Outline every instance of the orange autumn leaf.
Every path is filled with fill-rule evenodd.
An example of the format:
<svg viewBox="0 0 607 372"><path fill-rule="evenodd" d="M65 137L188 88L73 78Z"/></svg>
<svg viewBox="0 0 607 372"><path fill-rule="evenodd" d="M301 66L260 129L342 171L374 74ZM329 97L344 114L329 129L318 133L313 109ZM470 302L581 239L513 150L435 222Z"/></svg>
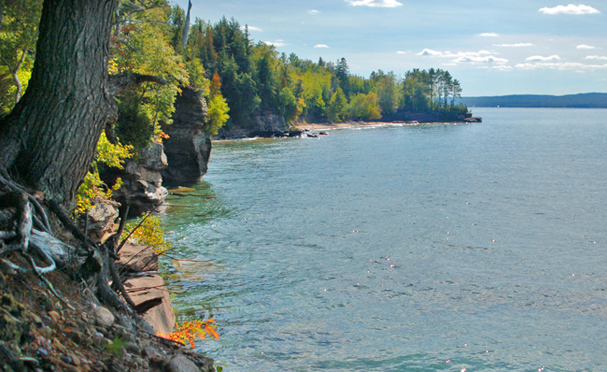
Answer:
<svg viewBox="0 0 607 372"><path fill-rule="evenodd" d="M194 342L196 337L200 338L202 340L206 340L206 335L212 335L215 339L219 340L219 336L216 330L216 326L211 326L210 323L215 323L214 319L208 319L204 322L200 321L192 322L186 321L181 324L176 324L176 331L168 335L159 333L157 333L157 336L174 341L175 342L180 343L184 345L189 344L192 349L196 346Z"/></svg>

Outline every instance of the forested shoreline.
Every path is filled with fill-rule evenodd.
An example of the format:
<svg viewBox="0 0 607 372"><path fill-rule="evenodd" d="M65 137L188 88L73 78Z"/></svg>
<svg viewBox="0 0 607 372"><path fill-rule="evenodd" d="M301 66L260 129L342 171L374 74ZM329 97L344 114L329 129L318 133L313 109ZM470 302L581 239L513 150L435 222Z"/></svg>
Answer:
<svg viewBox="0 0 607 372"><path fill-rule="evenodd" d="M109 74L136 73L157 76L165 80L166 84L145 83L121 92L117 98L119 110L116 132L122 144L143 148L152 140L160 140L162 136L159 123L170 123L174 100L181 87L187 85L203 90L209 109L209 132L215 134L224 125L228 129L251 126L252 118L265 111L282 116L287 124L302 122L338 122L346 120L380 120L392 117L399 112L438 112L446 121L461 118L468 109L456 103L461 96L462 86L449 72L439 69L411 69L400 76L393 72L375 71L367 78L351 74L345 57L335 61L302 59L294 54L279 53L274 46L252 40L246 25L239 24L237 20L224 18L214 23L196 18L190 25L188 12L165 0L143 1L123 1L116 14L112 32ZM7 114L26 89L36 55L35 46L37 34L36 21L40 15L42 0L31 0L25 3L9 5L5 8L2 32L2 65L0 71L0 112Z"/></svg>
<svg viewBox="0 0 607 372"><path fill-rule="evenodd" d="M107 69L111 77L137 75L139 80L119 89L115 96L118 112L114 125L107 126L98 145L94 162L78 194L80 210L87 205L87 200L99 193L91 191L102 183L98 173L99 166L119 166L124 159L131 158L155 142L160 143L169 136L161 129L172 123L176 98L184 88L199 90L206 101L207 119L204 130L211 136L221 134L230 138L230 132L248 132L255 127L256 118L263 116L279 117L285 129L300 123L334 123L346 121L392 121L405 120L412 115L424 115L437 121L462 121L468 112L467 106L456 103L462 92L461 83L446 70L432 68L428 70L410 69L400 76L393 72L375 71L367 78L351 74L345 57L335 61L301 59L295 54L279 53L273 45L252 41L247 26L225 17L214 23L196 18L192 22L189 12L165 0L120 1L112 18ZM43 0L8 1L4 6L0 42L2 57L0 65L0 117L8 115L27 90L37 56L36 45Z"/></svg>

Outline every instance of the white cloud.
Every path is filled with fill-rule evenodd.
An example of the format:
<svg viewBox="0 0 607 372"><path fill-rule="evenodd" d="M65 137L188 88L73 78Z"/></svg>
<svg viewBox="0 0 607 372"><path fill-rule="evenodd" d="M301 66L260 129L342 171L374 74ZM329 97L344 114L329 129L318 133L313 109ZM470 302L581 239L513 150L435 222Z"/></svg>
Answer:
<svg viewBox="0 0 607 372"><path fill-rule="evenodd" d="M424 49L423 51L417 54L417 55L424 56L442 56L445 54L442 52L436 51L429 49ZM445 53L449 53L451 52L447 52Z"/></svg>
<svg viewBox="0 0 607 372"><path fill-rule="evenodd" d="M283 41L284 40L279 39L274 42L265 41L264 43L268 45L269 45L277 47L283 47L289 45Z"/></svg>
<svg viewBox="0 0 607 372"><path fill-rule="evenodd" d="M386 7L391 8L401 6L403 4L395 0L346 0L350 5L355 6L381 7Z"/></svg>
<svg viewBox="0 0 607 372"><path fill-rule="evenodd" d="M585 59L598 60L607 60L607 56L589 56L585 57Z"/></svg>
<svg viewBox="0 0 607 372"><path fill-rule="evenodd" d="M496 66L492 66L492 68L501 71L509 71L513 70L513 67L508 65L494 65Z"/></svg>
<svg viewBox="0 0 607 372"><path fill-rule="evenodd" d="M596 14L601 12L590 6L580 4L578 5L570 4L566 6L561 5L551 8L546 7L539 9L539 12L550 15L563 14L581 15L590 14Z"/></svg>
<svg viewBox="0 0 607 372"><path fill-rule="evenodd" d="M329 48L329 46L325 44L318 44L313 47L315 48Z"/></svg>
<svg viewBox="0 0 607 372"><path fill-rule="evenodd" d="M514 44L495 44L492 46L503 47L516 47L514 48L523 47L529 47L534 45L531 43L516 43Z"/></svg>
<svg viewBox="0 0 607 372"><path fill-rule="evenodd" d="M537 55L535 56L533 56L526 58L526 61L533 62L541 62L556 61L560 61L561 59L558 55L554 55L546 57Z"/></svg>
<svg viewBox="0 0 607 372"><path fill-rule="evenodd" d="M395 53L403 55L407 53L404 51L398 51Z"/></svg>
<svg viewBox="0 0 607 372"><path fill-rule="evenodd" d="M248 26L249 31L252 31L263 32L263 30L261 28L253 26ZM241 28L243 31L245 30L247 26L241 26Z"/></svg>
<svg viewBox="0 0 607 372"><path fill-rule="evenodd" d="M503 64L509 61L506 59L493 56L481 56L476 54L478 53L469 52L453 60L454 62L459 63L472 63L476 64L485 63L491 64L495 63L499 64Z"/></svg>
<svg viewBox="0 0 607 372"><path fill-rule="evenodd" d="M575 48L580 49L596 49L596 47L582 44L583 45L579 45Z"/></svg>
<svg viewBox="0 0 607 372"><path fill-rule="evenodd" d="M313 9L306 11L309 13L307 14L315 15L320 13L320 11Z"/></svg>
<svg viewBox="0 0 607 372"><path fill-rule="evenodd" d="M607 64L601 65L589 65L581 63L574 63L570 62L564 63L538 62L540 63L530 63L518 64L514 66L518 69L529 70L543 69L564 70L570 70L583 71L588 70L607 69Z"/></svg>
<svg viewBox="0 0 607 372"><path fill-rule="evenodd" d="M484 64L507 64L508 59L496 57L492 55L486 55L491 53L487 51L471 52L461 52L453 53L449 51L443 52L430 49L425 49L416 55L420 56L429 57L445 58L450 59L450 62L458 64L459 63Z"/></svg>
<svg viewBox="0 0 607 372"><path fill-rule="evenodd" d="M478 36L485 37L497 37L500 36L496 33L482 33Z"/></svg>

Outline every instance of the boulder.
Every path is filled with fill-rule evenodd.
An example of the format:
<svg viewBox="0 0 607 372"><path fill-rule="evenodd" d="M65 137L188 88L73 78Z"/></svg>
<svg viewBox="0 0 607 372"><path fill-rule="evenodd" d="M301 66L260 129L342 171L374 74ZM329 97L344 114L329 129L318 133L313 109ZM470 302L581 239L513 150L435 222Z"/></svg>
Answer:
<svg viewBox="0 0 607 372"><path fill-rule="evenodd" d="M206 132L207 118L207 109L206 100L202 95L202 91L183 86L181 94L177 96L175 103L175 111L172 118L173 122L169 125L163 125L163 131L170 137L164 141L165 151L169 166L160 171L166 182L179 183L184 182L188 183L197 181L207 172L211 149L211 136Z"/></svg>
<svg viewBox="0 0 607 372"><path fill-rule="evenodd" d="M97 324L105 328L108 328L114 324L115 318L113 314L106 308L101 306L97 306L94 310L94 316Z"/></svg>
<svg viewBox="0 0 607 372"><path fill-rule="evenodd" d="M189 359L183 355L177 355L172 358L168 365L168 372L200 372L200 370L196 364Z"/></svg>
<svg viewBox="0 0 607 372"><path fill-rule="evenodd" d="M157 332L165 334L170 334L174 329L176 319L173 310L169 294L163 279L158 274L143 276L125 280L125 287L127 292L136 306L137 311L152 327Z"/></svg>
<svg viewBox="0 0 607 372"><path fill-rule="evenodd" d="M216 370L214 366L214 360L210 358L206 357L202 355L186 349L181 349L180 352L183 355L187 356L188 359L196 364L200 372L215 372Z"/></svg>
<svg viewBox="0 0 607 372"><path fill-rule="evenodd" d="M154 271L158 271L158 256L154 250L147 246L127 243L121 249L119 253L120 260L117 263L121 271L134 272Z"/></svg>

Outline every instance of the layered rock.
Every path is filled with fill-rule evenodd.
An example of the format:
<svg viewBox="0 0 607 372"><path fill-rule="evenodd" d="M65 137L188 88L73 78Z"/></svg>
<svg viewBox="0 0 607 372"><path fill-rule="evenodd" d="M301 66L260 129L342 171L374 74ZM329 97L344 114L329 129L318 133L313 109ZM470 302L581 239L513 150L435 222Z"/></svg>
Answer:
<svg viewBox="0 0 607 372"><path fill-rule="evenodd" d="M170 125L163 125L163 131L170 136L164 141L165 151L169 165L160 172L167 182L178 183L188 183L198 181L207 171L207 167L211 152L211 136L206 133L205 128L208 121L206 100L202 95L202 91L183 86L181 94L177 96L175 103L175 111L172 118L174 122Z"/></svg>
<svg viewBox="0 0 607 372"><path fill-rule="evenodd" d="M125 288L136 307L136 311L150 324L155 331L164 334L169 334L173 331L176 321L168 290L162 277L157 274L158 266L158 255L149 247L143 245L131 244L126 244L120 249L119 254L120 259L117 263L120 272L128 277L124 283Z"/></svg>
<svg viewBox="0 0 607 372"><path fill-rule="evenodd" d="M170 296L163 279L158 274L151 274L146 276L136 277L126 280L124 284L127 292L135 304L137 312L150 324L155 331L164 334L170 334L174 329L176 320L170 299Z"/></svg>
<svg viewBox="0 0 607 372"><path fill-rule="evenodd" d="M158 271L159 263L158 255L150 248L144 245L126 243L120 250L120 257L118 264L122 272L133 273L137 273L147 271Z"/></svg>

